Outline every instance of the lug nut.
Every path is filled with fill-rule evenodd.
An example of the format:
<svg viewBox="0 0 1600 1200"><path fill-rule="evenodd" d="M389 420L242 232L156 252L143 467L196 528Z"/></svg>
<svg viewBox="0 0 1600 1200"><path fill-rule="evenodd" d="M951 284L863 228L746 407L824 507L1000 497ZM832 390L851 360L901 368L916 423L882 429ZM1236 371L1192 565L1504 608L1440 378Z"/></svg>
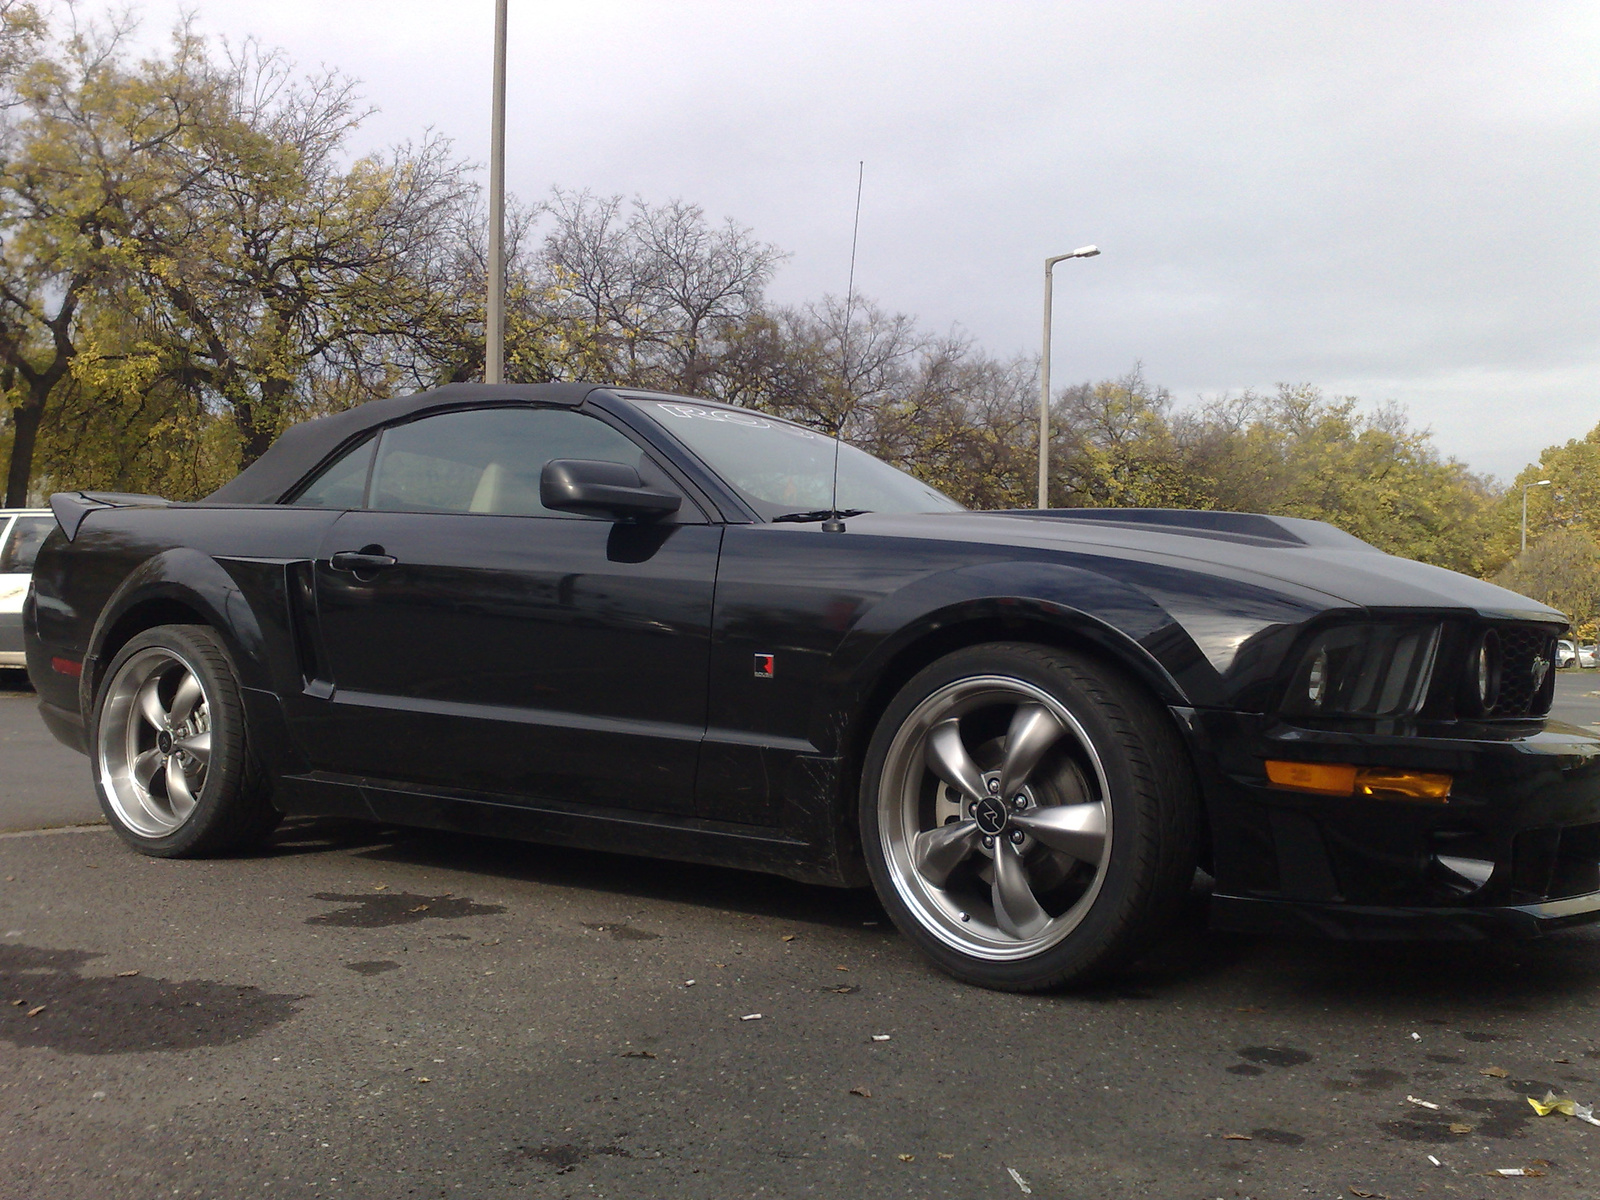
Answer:
<svg viewBox="0 0 1600 1200"><path fill-rule="evenodd" d="M1020 829L1016 829L1011 832L1010 839L1014 844L1021 844L1025 836L1024 832Z"/></svg>
<svg viewBox="0 0 1600 1200"><path fill-rule="evenodd" d="M982 840L983 847L986 849L993 849L995 844L995 839L991 836L985 835Z"/></svg>
<svg viewBox="0 0 1600 1200"><path fill-rule="evenodd" d="M999 791L999 780L992 778L987 781L988 790L992 793Z"/></svg>
<svg viewBox="0 0 1600 1200"><path fill-rule="evenodd" d="M1025 797L1019 794L1014 798L1012 803L1014 810L1021 811L1025 808L1027 803Z"/></svg>

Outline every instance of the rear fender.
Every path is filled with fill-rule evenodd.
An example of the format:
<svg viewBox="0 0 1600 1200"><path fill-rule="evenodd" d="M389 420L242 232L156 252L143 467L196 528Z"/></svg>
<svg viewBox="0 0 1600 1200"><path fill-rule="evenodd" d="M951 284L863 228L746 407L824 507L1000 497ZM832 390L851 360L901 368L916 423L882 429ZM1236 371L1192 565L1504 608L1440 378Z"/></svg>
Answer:
<svg viewBox="0 0 1600 1200"><path fill-rule="evenodd" d="M270 690L265 667L265 642L260 622L233 578L208 555L192 549L175 547L145 560L125 579L108 600L94 626L79 683L80 709L88 720L102 677L115 651L108 652L108 641L126 614L151 601L178 602L196 613L223 639L238 670L242 686Z"/></svg>

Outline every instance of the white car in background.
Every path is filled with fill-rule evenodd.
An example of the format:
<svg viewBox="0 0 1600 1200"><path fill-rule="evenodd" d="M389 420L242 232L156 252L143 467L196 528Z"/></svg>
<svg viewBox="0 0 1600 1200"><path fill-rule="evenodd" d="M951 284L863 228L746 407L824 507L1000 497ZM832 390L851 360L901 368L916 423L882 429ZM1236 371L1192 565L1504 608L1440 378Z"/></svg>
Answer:
<svg viewBox="0 0 1600 1200"><path fill-rule="evenodd" d="M1597 664L1597 647L1593 645L1578 645L1571 640L1561 639L1556 642L1556 666L1560 669L1572 667L1585 668L1595 668Z"/></svg>
<svg viewBox="0 0 1600 1200"><path fill-rule="evenodd" d="M22 633L22 609L29 587L35 558L40 546L55 525L55 519L49 510L0 509L0 667L25 667Z"/></svg>

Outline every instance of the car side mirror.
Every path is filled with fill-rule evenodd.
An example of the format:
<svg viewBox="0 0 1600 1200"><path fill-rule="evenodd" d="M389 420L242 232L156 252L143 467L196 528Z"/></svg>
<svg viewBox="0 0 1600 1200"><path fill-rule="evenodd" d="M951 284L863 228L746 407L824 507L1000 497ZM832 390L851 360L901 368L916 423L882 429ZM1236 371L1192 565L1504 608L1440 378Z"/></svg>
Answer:
<svg viewBox="0 0 1600 1200"><path fill-rule="evenodd" d="M636 469L619 463L588 460L552 460L542 469L540 484L540 501L547 509L616 518L663 516L677 511L683 501L677 494L644 487Z"/></svg>

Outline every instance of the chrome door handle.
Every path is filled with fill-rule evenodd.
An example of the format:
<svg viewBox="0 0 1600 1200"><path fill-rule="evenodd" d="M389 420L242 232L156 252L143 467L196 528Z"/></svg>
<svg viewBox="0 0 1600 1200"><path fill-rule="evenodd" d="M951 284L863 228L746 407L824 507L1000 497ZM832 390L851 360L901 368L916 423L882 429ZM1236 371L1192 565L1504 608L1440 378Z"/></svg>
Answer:
<svg viewBox="0 0 1600 1200"><path fill-rule="evenodd" d="M346 551L333 553L330 558L330 566L336 570L355 572L370 571L395 566L398 561L395 557L385 554L360 551Z"/></svg>

